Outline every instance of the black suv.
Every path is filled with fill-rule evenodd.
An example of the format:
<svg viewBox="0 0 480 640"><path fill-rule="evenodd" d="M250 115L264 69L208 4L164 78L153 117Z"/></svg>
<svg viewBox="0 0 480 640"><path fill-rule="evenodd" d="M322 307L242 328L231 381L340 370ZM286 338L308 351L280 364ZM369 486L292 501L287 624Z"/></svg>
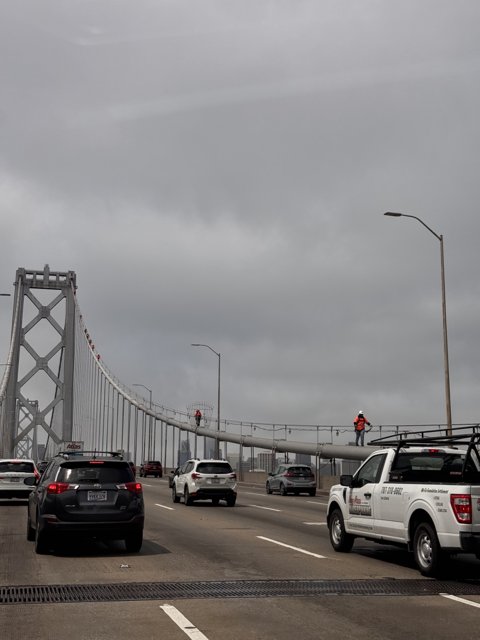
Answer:
<svg viewBox="0 0 480 640"><path fill-rule="evenodd" d="M28 508L27 539L35 542L35 552L46 553L56 541L66 537L94 538L114 540L123 538L128 552L139 552L143 543L144 507L142 484L136 481L129 462L116 453L83 451L72 453L59 453L50 462L40 479L30 479L34 488L29 497Z"/></svg>

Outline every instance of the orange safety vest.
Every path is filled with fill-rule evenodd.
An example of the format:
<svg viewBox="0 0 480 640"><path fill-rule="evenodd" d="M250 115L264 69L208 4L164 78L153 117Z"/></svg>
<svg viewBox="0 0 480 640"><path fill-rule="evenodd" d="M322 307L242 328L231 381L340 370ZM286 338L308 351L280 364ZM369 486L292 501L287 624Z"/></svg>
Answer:
<svg viewBox="0 0 480 640"><path fill-rule="evenodd" d="M354 421L355 430L358 431L363 431L365 428L365 424L368 422L365 416L357 416Z"/></svg>

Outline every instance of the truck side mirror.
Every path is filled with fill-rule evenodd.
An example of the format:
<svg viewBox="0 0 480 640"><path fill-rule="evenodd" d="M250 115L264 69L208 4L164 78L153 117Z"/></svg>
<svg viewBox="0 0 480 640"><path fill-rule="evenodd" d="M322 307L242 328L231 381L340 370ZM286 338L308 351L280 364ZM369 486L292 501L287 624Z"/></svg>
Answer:
<svg viewBox="0 0 480 640"><path fill-rule="evenodd" d="M351 475L341 475L340 478L340 485L348 487L352 487L353 476Z"/></svg>

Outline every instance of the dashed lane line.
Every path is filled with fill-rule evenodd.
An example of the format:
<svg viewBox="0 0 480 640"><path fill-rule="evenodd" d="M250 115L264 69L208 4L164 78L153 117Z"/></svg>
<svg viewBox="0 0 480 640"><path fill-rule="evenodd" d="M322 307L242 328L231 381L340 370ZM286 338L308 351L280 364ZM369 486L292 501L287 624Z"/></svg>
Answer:
<svg viewBox="0 0 480 640"><path fill-rule="evenodd" d="M161 605L160 607L171 619L187 636L193 640L208 640L208 638L197 628L177 609L171 605Z"/></svg>
<svg viewBox="0 0 480 640"><path fill-rule="evenodd" d="M440 593L439 595L445 598L450 599L457 602L478 608L480 608L480 603L473 602L456 596L444 593Z"/></svg>
<svg viewBox="0 0 480 640"><path fill-rule="evenodd" d="M155 503L154 502L155 506L157 506L164 509L171 510L175 510L174 508L166 506L167 505L157 504L159 503Z"/></svg>
<svg viewBox="0 0 480 640"><path fill-rule="evenodd" d="M288 548L295 551L311 556L321 559L325 559L325 556L318 554L296 547L262 536L255 536L259 539L276 544L283 547Z"/></svg>
<svg viewBox="0 0 480 640"><path fill-rule="evenodd" d="M281 512L282 510L274 508L267 507L258 505L250 504L249 507L252 507L265 510L268 510L276 512Z"/></svg>
<svg viewBox="0 0 480 640"><path fill-rule="evenodd" d="M242 490L241 495L249 495L256 496L263 495L267 498L267 494L263 492L249 492L243 491ZM306 500L305 502L311 504L313 504L319 506L328 506L328 503L324 502L310 500Z"/></svg>
<svg viewBox="0 0 480 640"><path fill-rule="evenodd" d="M241 495L252 495L256 496L261 495L263 496L264 494L265 496L268 495L264 492L247 492L243 491L242 490Z"/></svg>

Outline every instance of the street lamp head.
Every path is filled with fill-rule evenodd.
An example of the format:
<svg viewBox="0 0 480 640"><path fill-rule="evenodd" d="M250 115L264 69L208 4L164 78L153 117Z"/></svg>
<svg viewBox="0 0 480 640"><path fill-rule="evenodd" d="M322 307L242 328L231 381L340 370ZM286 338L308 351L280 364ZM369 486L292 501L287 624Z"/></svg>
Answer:
<svg viewBox="0 0 480 640"><path fill-rule="evenodd" d="M198 347L203 347L207 348L212 351L215 355L220 358L220 353L218 352L209 345L208 344L200 343L191 343L191 346Z"/></svg>
<svg viewBox="0 0 480 640"><path fill-rule="evenodd" d="M153 391L144 385L140 383L132 383L132 386L142 387L151 393Z"/></svg>
<svg viewBox="0 0 480 640"><path fill-rule="evenodd" d="M400 217L404 215L405 214L400 213L390 212L385 212L384 215L387 216L396 217Z"/></svg>

